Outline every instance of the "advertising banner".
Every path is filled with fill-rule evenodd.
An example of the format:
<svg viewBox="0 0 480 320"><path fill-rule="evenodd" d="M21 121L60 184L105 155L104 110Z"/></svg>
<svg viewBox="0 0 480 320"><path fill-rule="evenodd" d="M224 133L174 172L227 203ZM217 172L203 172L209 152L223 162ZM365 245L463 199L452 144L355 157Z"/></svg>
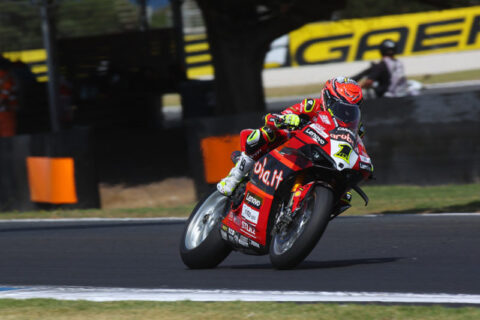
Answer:
<svg viewBox="0 0 480 320"><path fill-rule="evenodd" d="M380 58L378 47L381 42L386 39L392 39L398 43L399 55L404 56L449 52L467 50L480 49L480 5L466 8L408 14L384 16L380 17L310 23L275 40L266 56L265 63L265 68L286 67L291 67L339 62L348 62L360 60L372 60ZM206 35L186 35L186 44L188 77L194 78L213 74Z"/></svg>
<svg viewBox="0 0 480 320"><path fill-rule="evenodd" d="M360 60L369 60L381 58L377 48L384 39L391 39L397 43L399 54L404 56L420 54L427 54L476 49L480 49L480 6L465 8L431 12L387 16L372 18L345 20L334 22L326 22L312 23L294 31L289 34L289 48L290 60L293 66Z"/></svg>
<svg viewBox="0 0 480 320"><path fill-rule="evenodd" d="M399 55L404 56L449 52L467 50L480 49L480 5L465 8L386 16L379 17L310 23L273 41L265 60L265 68L291 67L338 62L348 62L360 60L373 60L379 58L378 46L384 39L392 39L398 43ZM214 71L208 41L206 34L188 34L184 36L187 73L188 78L195 79L213 75ZM30 65L33 71L37 76L39 81L46 81L45 51L40 49L18 52L2 53L6 57L13 60L20 60Z"/></svg>

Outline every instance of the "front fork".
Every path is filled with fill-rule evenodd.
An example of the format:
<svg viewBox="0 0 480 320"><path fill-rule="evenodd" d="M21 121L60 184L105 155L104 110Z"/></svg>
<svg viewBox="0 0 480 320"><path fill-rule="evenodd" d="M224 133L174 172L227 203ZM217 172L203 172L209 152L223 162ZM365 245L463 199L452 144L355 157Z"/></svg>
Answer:
<svg viewBox="0 0 480 320"><path fill-rule="evenodd" d="M296 179L290 193L290 198L288 203L281 206L280 213L277 218L275 224L273 231L275 233L279 232L291 223L296 214L301 208L303 204L303 201L316 182L312 181L306 184L302 184L304 179L303 175L299 175Z"/></svg>
<svg viewBox="0 0 480 320"><path fill-rule="evenodd" d="M305 184L304 185L304 180L305 180L303 175L299 175L296 179L290 193L290 198L288 204L282 204L279 216L277 217L274 229L272 230L275 232L279 232L287 226L292 222L297 212L302 208L304 200L314 185L319 182L311 181ZM339 203L334 210L331 215L330 220L334 218L349 208L350 208L350 204L343 206ZM346 195L345 193L342 197Z"/></svg>

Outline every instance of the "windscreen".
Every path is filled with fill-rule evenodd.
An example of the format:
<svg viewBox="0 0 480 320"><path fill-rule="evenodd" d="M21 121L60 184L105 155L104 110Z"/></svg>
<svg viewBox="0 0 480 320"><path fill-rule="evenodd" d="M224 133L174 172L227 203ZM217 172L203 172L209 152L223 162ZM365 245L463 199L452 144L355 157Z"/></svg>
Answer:
<svg viewBox="0 0 480 320"><path fill-rule="evenodd" d="M348 104L339 101L335 101L337 102L332 103L329 109L334 117L339 121L343 123L339 125L347 127L351 129L355 132L357 131L360 122L361 114L360 109L358 105Z"/></svg>

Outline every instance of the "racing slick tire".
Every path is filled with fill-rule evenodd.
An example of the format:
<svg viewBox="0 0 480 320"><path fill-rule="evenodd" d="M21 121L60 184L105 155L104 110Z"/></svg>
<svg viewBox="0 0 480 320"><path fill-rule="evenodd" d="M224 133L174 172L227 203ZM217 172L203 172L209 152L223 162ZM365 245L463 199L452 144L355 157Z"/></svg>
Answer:
<svg viewBox="0 0 480 320"><path fill-rule="evenodd" d="M185 265L192 269L198 269L213 268L223 261L232 251L231 247L221 238L219 226L230 203L230 200L215 190L197 204L186 223L182 236L180 246L180 255Z"/></svg>
<svg viewBox="0 0 480 320"><path fill-rule="evenodd" d="M270 259L273 266L278 269L290 269L295 267L307 257L313 249L321 237L328 224L334 201L334 196L332 191L328 188L319 185L315 185L306 197L300 210L295 216L290 224L279 232L273 235L270 245Z"/></svg>

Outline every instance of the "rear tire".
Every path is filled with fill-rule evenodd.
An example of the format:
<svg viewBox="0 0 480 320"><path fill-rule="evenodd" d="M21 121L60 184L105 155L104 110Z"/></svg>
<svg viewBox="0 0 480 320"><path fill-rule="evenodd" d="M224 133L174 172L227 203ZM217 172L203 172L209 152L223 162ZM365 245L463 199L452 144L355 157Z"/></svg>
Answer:
<svg viewBox="0 0 480 320"><path fill-rule="evenodd" d="M305 198L304 203L301 209L296 215L291 223L285 229L273 236L270 245L270 259L273 266L278 269L290 269L295 267L307 257L313 249L321 237L329 221L330 214L333 208L334 196L331 190L322 186L316 185Z"/></svg>
<svg viewBox="0 0 480 320"><path fill-rule="evenodd" d="M223 261L232 251L231 247L221 238L219 226L226 212L227 207L230 203L229 199L215 190L215 191L199 202L192 212L186 223L182 236L180 246L180 255L185 265L192 269L213 268Z"/></svg>

